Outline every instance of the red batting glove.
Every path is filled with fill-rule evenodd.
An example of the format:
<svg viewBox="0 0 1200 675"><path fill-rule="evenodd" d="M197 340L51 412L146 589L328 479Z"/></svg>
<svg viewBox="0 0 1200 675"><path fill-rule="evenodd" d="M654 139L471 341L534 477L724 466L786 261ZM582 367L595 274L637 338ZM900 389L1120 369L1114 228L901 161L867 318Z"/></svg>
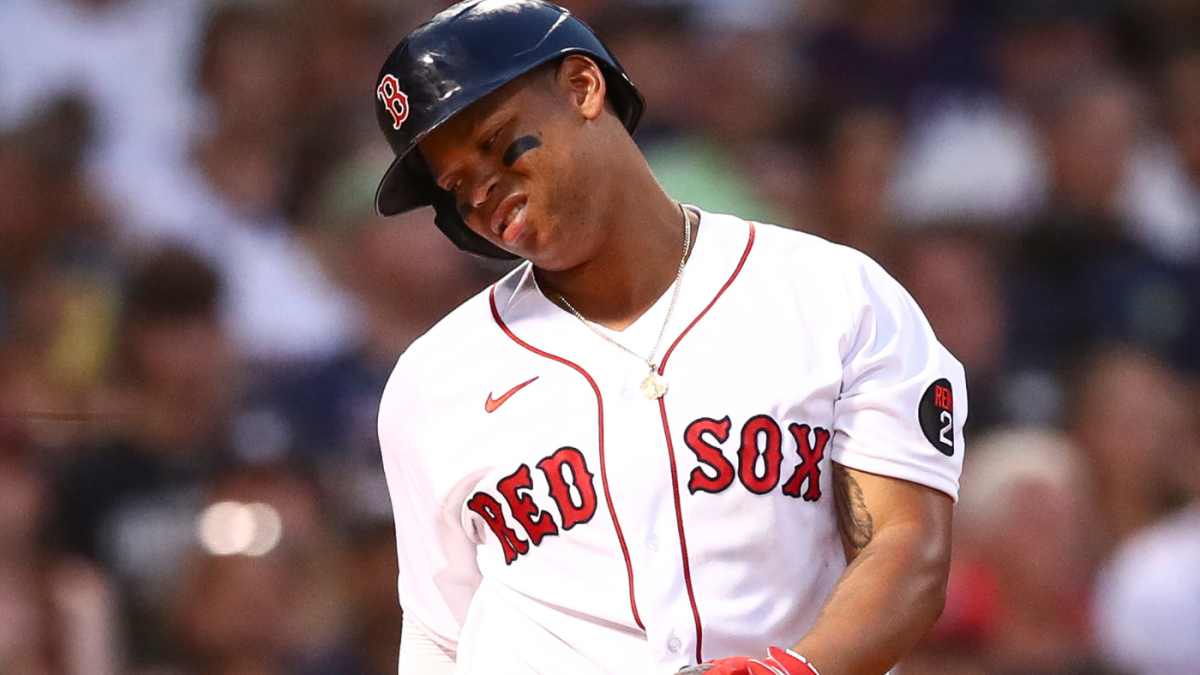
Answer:
<svg viewBox="0 0 1200 675"><path fill-rule="evenodd" d="M749 657L738 656L708 661L696 668L696 672L703 672L703 675L775 675L768 667Z"/></svg>
<svg viewBox="0 0 1200 675"><path fill-rule="evenodd" d="M769 647L767 658L755 659L740 656L709 661L704 664L712 666L703 675L819 675L818 671L803 657L790 650Z"/></svg>

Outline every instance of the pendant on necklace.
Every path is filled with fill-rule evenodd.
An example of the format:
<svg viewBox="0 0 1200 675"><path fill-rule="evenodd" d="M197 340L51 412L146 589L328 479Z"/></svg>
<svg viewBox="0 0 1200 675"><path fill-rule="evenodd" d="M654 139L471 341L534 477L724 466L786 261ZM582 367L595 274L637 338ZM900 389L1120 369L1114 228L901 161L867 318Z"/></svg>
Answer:
<svg viewBox="0 0 1200 675"><path fill-rule="evenodd" d="M640 386L640 392L645 398L653 400L661 398L666 393L668 386L667 380L652 370L650 374L644 379Z"/></svg>

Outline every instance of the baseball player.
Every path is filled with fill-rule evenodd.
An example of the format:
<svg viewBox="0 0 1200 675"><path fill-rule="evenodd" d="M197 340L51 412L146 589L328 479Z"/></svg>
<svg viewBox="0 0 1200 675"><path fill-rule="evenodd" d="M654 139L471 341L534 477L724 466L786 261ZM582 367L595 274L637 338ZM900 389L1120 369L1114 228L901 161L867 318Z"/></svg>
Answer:
<svg viewBox="0 0 1200 675"><path fill-rule="evenodd" d="M631 137L644 103L613 55L568 11L540 0L469 0L445 10L407 36L388 58L376 83L377 116L396 156L378 190L376 208L385 216L432 203L437 226L461 248L481 255L525 259L513 272L457 309L412 345L399 361L381 399L379 432L398 536L400 597L404 612L400 673L666 675L686 668L711 674L873 675L886 672L937 618L944 602L952 511L962 461L965 388L962 367L938 342L912 298L874 262L858 252L804 234L677 204L659 186Z"/></svg>

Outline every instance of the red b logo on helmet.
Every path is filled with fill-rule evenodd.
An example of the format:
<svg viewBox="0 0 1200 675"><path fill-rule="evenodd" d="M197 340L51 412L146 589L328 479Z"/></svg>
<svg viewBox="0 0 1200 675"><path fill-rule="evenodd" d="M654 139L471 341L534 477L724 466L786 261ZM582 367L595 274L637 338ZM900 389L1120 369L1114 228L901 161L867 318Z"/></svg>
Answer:
<svg viewBox="0 0 1200 675"><path fill-rule="evenodd" d="M408 98L399 88L399 80L393 75L389 74L384 76L377 89L377 96L383 103L392 116L394 129L399 130L402 124L407 118L409 113Z"/></svg>

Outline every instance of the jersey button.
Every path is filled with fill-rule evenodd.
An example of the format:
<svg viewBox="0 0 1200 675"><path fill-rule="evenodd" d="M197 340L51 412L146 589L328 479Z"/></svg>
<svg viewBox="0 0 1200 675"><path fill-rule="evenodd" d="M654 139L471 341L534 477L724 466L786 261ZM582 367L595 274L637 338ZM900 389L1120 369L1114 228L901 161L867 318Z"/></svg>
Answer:
<svg viewBox="0 0 1200 675"><path fill-rule="evenodd" d="M671 652L678 653L682 648L682 642L677 638L671 638L667 643L668 648Z"/></svg>
<svg viewBox="0 0 1200 675"><path fill-rule="evenodd" d="M647 544L650 549L657 552L660 548L661 543L659 537L656 535L652 535L647 539Z"/></svg>

